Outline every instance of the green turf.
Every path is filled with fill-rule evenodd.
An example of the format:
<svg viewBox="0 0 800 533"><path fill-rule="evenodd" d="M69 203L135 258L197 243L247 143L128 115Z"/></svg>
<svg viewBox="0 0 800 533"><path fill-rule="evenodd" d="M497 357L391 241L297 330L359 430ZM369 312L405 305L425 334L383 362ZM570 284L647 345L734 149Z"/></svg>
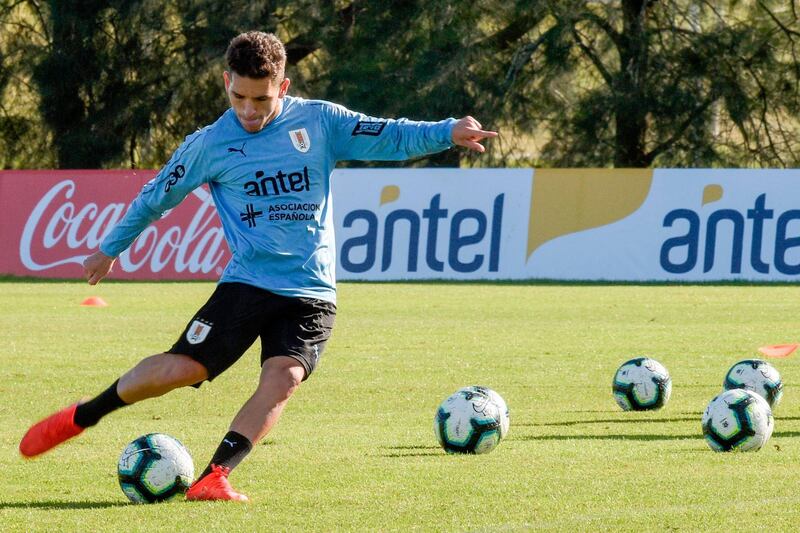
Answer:
<svg viewBox="0 0 800 533"><path fill-rule="evenodd" d="M4 531L520 531L535 530L723 531L792 530L800 520L800 397L797 392L800 373L797 359L773 361L787 385L782 403L775 409L776 431L765 449L751 454L714 454L701 436L700 416L708 401L719 391L725 372L736 360L753 357L760 344L800 341L800 299L792 286L593 286L458 284L341 284L336 330L316 374L299 389L275 430L230 477L235 487L251 497L252 505L178 502L146 506L128 505L116 482L116 460L126 444L141 433L162 432L177 436L192 451L198 471L203 468L237 409L256 383L258 354L254 348L228 373L197 391L186 389L118 411L77 439L33 462L18 457L18 440L32 421L78 398L98 393L141 357L169 348L188 318L213 290L212 283L106 283L93 289L79 282L47 283L0 282L0 349L4 378L0 383L0 528ZM511 412L511 434L486 456L447 456L438 447L432 429L434 410L447 395L467 384L489 385L505 397ZM661 412L625 414L616 407L611 394L611 379L620 362L637 355L653 356L671 370L673 397ZM79 307L82 298L97 293L111 304L106 308Z"/></svg>

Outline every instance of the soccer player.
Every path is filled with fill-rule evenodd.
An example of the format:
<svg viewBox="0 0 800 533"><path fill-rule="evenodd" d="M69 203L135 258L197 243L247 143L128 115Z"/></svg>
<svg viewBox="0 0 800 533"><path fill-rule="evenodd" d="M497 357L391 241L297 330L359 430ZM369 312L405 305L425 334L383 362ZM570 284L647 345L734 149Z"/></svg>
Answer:
<svg viewBox="0 0 800 533"><path fill-rule="evenodd" d="M486 130L472 117L431 122L372 118L332 103L287 96L290 80L284 76L286 56L283 44L272 34L253 31L235 36L225 53L228 69L222 76L231 106L216 122L188 136L155 178L145 185L122 220L105 237L98 250L83 261L88 284L95 285L109 273L116 259L150 223L181 202L192 190L206 183L211 191L232 256L209 300L189 321L182 335L167 352L146 357L95 398L68 406L30 427L18 446L23 457L33 458L76 436L116 409L186 386L198 387L205 381L211 381L236 362L258 337L261 341L261 375L255 391L237 413L208 466L186 493L187 500L247 500L246 496L235 491L227 480L230 472L275 425L292 393L314 370L332 331L336 311L335 252L331 206L331 171L339 160L402 160L442 151L457 145L482 153L481 140L498 135Z"/></svg>

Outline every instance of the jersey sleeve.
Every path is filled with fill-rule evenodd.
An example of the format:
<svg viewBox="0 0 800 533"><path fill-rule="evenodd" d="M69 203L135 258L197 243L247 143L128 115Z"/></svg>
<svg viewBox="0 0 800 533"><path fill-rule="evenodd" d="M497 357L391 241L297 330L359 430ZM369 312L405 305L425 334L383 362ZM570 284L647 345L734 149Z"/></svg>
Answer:
<svg viewBox="0 0 800 533"><path fill-rule="evenodd" d="M457 119L451 118L436 122L414 121L403 118L399 119L386 119L372 117L349 110L337 104L327 104L324 111L334 158L338 160L403 160L439 152L452 147L452 129Z"/></svg>
<svg viewBox="0 0 800 533"><path fill-rule="evenodd" d="M108 234L100 244L100 251L110 257L116 257L129 247L130 245L148 225L162 217L169 210L176 206L193 190L209 181L210 170L204 156L203 146L206 132L201 130L188 136L166 164L151 181L145 184L122 219Z"/></svg>

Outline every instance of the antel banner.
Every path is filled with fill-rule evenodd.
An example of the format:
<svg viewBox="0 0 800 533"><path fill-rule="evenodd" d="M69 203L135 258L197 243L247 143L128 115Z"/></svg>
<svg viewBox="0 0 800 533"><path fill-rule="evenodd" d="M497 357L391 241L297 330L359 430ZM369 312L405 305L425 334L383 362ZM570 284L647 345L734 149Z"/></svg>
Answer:
<svg viewBox="0 0 800 533"><path fill-rule="evenodd" d="M130 203L145 183L155 175L155 171L48 170L44 171L0 171L0 239L4 252L0 257L0 273L29 276L67 278L82 277L82 259L96 250L103 237L125 213ZM112 275L116 279L216 279L230 256L210 194L205 189L197 189L181 204L143 232L130 248L120 256Z"/></svg>
<svg viewBox="0 0 800 533"><path fill-rule="evenodd" d="M447 169L337 170L333 182L338 258L337 275L339 279L387 280L392 279L497 279L526 276L524 268L533 171L529 169Z"/></svg>
<svg viewBox="0 0 800 533"><path fill-rule="evenodd" d="M538 279L644 281L656 280L693 281L743 280L780 281L800 279L800 170L658 169L531 169L457 170L343 170L334 181L339 279Z"/></svg>
<svg viewBox="0 0 800 533"><path fill-rule="evenodd" d="M342 169L335 171L333 181L339 279L542 279L639 281L796 280L800 274L800 209L795 209L800 188L800 170L532 169ZM6 252L0 256L0 273L47 277L80 277L82 259L94 250L107 232L124 214L130 202L155 171L4 171L0 173L0 242ZM144 232L120 258L114 277L120 279L216 279L230 256L208 191L199 188L174 210Z"/></svg>

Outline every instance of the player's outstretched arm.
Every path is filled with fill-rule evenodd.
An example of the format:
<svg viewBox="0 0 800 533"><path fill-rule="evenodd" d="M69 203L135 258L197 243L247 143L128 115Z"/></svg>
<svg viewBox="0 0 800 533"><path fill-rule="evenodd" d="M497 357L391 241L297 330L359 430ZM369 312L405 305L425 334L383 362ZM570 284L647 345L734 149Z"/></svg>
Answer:
<svg viewBox="0 0 800 533"><path fill-rule="evenodd" d="M84 259L83 263L84 269L84 275L90 285L95 285L107 275L111 270L116 259L106 255L99 251L98 251Z"/></svg>
<svg viewBox="0 0 800 533"><path fill-rule="evenodd" d="M452 134L452 142L457 145L462 146L474 151L481 153L485 152L485 148L479 141L488 138L497 137L498 133L494 131L483 130L481 124L471 116L467 116L458 120L453 127Z"/></svg>

